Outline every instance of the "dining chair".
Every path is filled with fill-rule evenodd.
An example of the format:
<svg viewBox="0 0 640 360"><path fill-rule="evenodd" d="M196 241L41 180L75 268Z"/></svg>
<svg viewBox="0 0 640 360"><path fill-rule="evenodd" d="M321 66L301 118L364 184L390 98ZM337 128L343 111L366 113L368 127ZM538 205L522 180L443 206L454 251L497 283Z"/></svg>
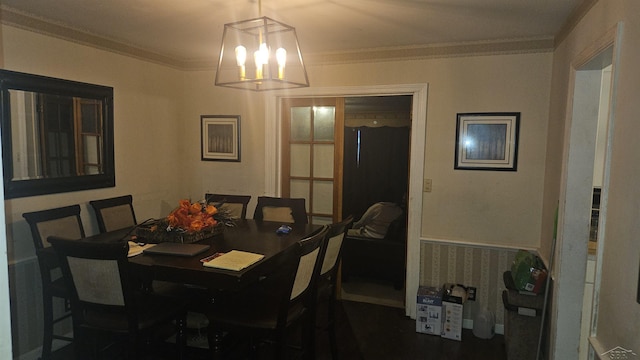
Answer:
<svg viewBox="0 0 640 360"><path fill-rule="evenodd" d="M71 316L69 298L69 292L60 273L58 260L53 253L45 250L49 248L50 244L47 239L51 235L62 236L72 239L78 239L86 237L80 216L81 209L79 205L61 207L26 213L22 214L30 227L40 271L42 287L43 311L43 338L41 359L46 360L51 358L52 343L54 339L63 340L69 342L74 341L71 337L55 332L55 325ZM53 298L63 299L65 304L64 313L54 316Z"/></svg>
<svg viewBox="0 0 640 360"><path fill-rule="evenodd" d="M325 254L317 283L318 283L318 302L327 303L327 315L326 330L329 336L332 359L337 359L337 345L335 327L335 313L337 298L337 290L338 286L337 281L343 241L347 230L351 228L354 220L352 215L350 215L340 222L334 223L329 225Z"/></svg>
<svg viewBox="0 0 640 360"><path fill-rule="evenodd" d="M153 349L149 348L155 331L162 329L175 322L176 340L178 358L182 359L185 345L184 327L186 314L185 302L174 298L162 297L150 292L140 291L137 280L130 270L128 259L129 242L100 242L78 241L53 236L49 239L58 257L64 278L70 291L71 304L74 333L76 340L74 348L76 358L81 359L95 358L101 350L121 350L112 343L101 348L100 340L123 337L126 345L123 349L125 359L138 359L150 357Z"/></svg>
<svg viewBox="0 0 640 360"><path fill-rule="evenodd" d="M256 220L272 221L290 223L308 223L308 217L306 211L306 200L303 198L286 198L261 196L257 200L257 205L255 209L253 218Z"/></svg>
<svg viewBox="0 0 640 360"><path fill-rule="evenodd" d="M212 194L208 193L204 195L207 203L213 203L218 205L217 207L225 210L230 214L231 218L236 219L246 219L247 205L251 199L251 195L238 195L216 194Z"/></svg>
<svg viewBox="0 0 640 360"><path fill-rule="evenodd" d="M210 320L209 335L210 347L215 350L213 345L216 340L211 337L224 331L250 334L252 351L257 351L256 340L270 339L273 343L272 359L283 359L288 346L287 337L288 331L297 325L301 325L301 340L299 347L303 357L313 358L315 350L313 341L315 325L316 283L321 265L329 227L324 226L289 248L271 266L272 272L264 275L261 281L221 301L209 309L208 316ZM255 357L257 353L250 356Z"/></svg>
<svg viewBox="0 0 640 360"><path fill-rule="evenodd" d="M135 213L132 202L133 202L132 195L125 195L116 197L97 200L93 200L89 202L94 211L100 232L103 233L133 226L137 224Z"/></svg>
<svg viewBox="0 0 640 360"><path fill-rule="evenodd" d="M90 206L93 208L100 233L104 233L121 229L132 227L137 225L137 220L135 215L135 211L133 207L133 197L129 193L128 195L89 201ZM160 292L169 290L165 289L182 288L177 284L157 280L153 280L142 285L145 289Z"/></svg>

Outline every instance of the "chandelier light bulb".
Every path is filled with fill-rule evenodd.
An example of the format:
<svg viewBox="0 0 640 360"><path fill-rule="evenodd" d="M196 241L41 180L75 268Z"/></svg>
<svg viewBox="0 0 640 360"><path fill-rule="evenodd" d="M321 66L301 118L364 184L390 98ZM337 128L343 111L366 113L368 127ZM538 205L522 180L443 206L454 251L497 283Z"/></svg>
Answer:
<svg viewBox="0 0 640 360"><path fill-rule="evenodd" d="M237 65L239 67L240 75L240 79L244 80L246 76L246 70L245 65L246 61L247 51L245 47L241 45L240 45L235 48L235 52Z"/></svg>
<svg viewBox="0 0 640 360"><path fill-rule="evenodd" d="M269 60L269 50L266 43L261 43L259 47L259 51L261 55L262 64L264 65L268 64Z"/></svg>
<svg viewBox="0 0 640 360"><path fill-rule="evenodd" d="M243 45L238 45L235 49L236 58L238 67L239 66L244 66L246 61L247 50L246 49Z"/></svg>
<svg viewBox="0 0 640 360"><path fill-rule="evenodd" d="M258 50L254 52L254 60L256 68L256 74L255 78L258 79L262 79L262 75L263 67L262 58L261 54L259 50Z"/></svg>
<svg viewBox="0 0 640 360"><path fill-rule="evenodd" d="M286 63L287 52L286 49L282 48L278 48L276 51L276 57L278 65L278 77L281 81L284 77L284 70Z"/></svg>

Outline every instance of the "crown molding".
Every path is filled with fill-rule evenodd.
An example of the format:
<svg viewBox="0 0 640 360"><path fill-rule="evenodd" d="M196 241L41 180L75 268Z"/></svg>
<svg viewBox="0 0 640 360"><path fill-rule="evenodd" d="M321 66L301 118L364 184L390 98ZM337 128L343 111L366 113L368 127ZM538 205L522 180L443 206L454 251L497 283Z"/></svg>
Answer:
<svg viewBox="0 0 640 360"><path fill-rule="evenodd" d="M505 39L499 40L441 44L422 46L412 46L385 48L361 49L349 51L325 53L311 53L305 55L305 63L310 65L336 64L393 61L485 55L529 53L552 52L554 47L554 38L527 38L525 39ZM112 39L83 30L74 28L4 6L0 4L0 22L3 24L87 46L186 71L215 70L216 59L181 59L164 55L116 40Z"/></svg>
<svg viewBox="0 0 640 360"><path fill-rule="evenodd" d="M12 26L21 29L91 47L139 59L179 69L184 68L188 62L162 55L139 47L91 33L87 31L74 28L29 14L4 6L0 6L0 22L5 25Z"/></svg>
<svg viewBox="0 0 640 360"><path fill-rule="evenodd" d="M575 8L567 19L566 21L558 32L555 37L555 48L566 39L571 32L589 11L599 0L585 0Z"/></svg>
<svg viewBox="0 0 640 360"><path fill-rule="evenodd" d="M305 62L312 64L326 64L374 62L405 60L414 60L436 58L442 58L485 55L530 53L552 52L554 43L553 38L529 38L525 39L514 39L443 44L439 44L424 46L395 47L391 48L362 49L345 52L310 54L305 58Z"/></svg>

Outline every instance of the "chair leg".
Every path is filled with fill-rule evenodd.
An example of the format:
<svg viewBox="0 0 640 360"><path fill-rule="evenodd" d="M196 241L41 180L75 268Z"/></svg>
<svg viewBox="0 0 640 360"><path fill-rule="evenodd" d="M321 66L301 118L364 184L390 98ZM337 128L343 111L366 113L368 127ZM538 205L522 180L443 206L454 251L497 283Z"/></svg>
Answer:
<svg viewBox="0 0 640 360"><path fill-rule="evenodd" d="M43 315L44 319L43 338L41 360L48 360L51 358L51 354L53 337L53 305L52 296L45 291L44 290L43 297Z"/></svg>
<svg viewBox="0 0 640 360"><path fill-rule="evenodd" d="M281 329L277 331L276 330L275 339L274 359L282 359L289 358L286 355L286 338L284 329ZM303 351L304 349L304 333L303 335Z"/></svg>
<svg viewBox="0 0 640 360"><path fill-rule="evenodd" d="M82 330L74 326L74 339L73 348L75 359L97 359L97 345L91 337L86 334L86 330Z"/></svg>
<svg viewBox="0 0 640 360"><path fill-rule="evenodd" d="M306 347L304 351L307 355L307 359L315 360L316 347L315 341L316 319L316 312L314 311L309 314L307 321L308 324L306 325L307 331L307 335Z"/></svg>
<svg viewBox="0 0 640 360"><path fill-rule="evenodd" d="M337 348L337 342L335 329L335 325L336 321L335 315L336 301L335 296L333 296L329 299L328 308L328 318L327 327L329 338L330 344L331 358L334 360L338 359Z"/></svg>

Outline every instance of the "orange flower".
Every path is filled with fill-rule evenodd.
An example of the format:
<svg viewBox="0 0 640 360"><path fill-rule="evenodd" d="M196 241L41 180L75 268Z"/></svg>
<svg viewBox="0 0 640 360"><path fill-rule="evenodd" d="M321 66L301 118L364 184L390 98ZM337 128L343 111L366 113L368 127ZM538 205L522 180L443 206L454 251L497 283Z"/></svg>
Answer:
<svg viewBox="0 0 640 360"><path fill-rule="evenodd" d="M178 222L176 217L173 212L167 216L167 220L169 224L170 225L174 227L178 225Z"/></svg>
<svg viewBox="0 0 640 360"><path fill-rule="evenodd" d="M201 230L204 226L204 223L199 219L193 219L190 224L188 228L189 231L197 231Z"/></svg>
<svg viewBox="0 0 640 360"><path fill-rule="evenodd" d="M215 215L218 211L218 210L215 206L211 205L207 205L205 210L207 214L211 216Z"/></svg>
<svg viewBox="0 0 640 360"><path fill-rule="evenodd" d="M217 221L213 218L211 217L209 217L205 219L205 225L206 227L213 226L217 225Z"/></svg>
<svg viewBox="0 0 640 360"><path fill-rule="evenodd" d="M179 201L179 207L181 208L188 209L191 205L190 201L187 199L183 199Z"/></svg>
<svg viewBox="0 0 640 360"><path fill-rule="evenodd" d="M192 214L197 214L202 212L202 206L198 203L192 203L189 209L189 213Z"/></svg>
<svg viewBox="0 0 640 360"><path fill-rule="evenodd" d="M217 225L217 221L212 216L219 212L216 207L212 205L203 206L200 202L191 203L189 200L183 199L179 201L179 207L175 209L168 215L166 219L170 226L182 229L189 232L199 231L205 228Z"/></svg>

